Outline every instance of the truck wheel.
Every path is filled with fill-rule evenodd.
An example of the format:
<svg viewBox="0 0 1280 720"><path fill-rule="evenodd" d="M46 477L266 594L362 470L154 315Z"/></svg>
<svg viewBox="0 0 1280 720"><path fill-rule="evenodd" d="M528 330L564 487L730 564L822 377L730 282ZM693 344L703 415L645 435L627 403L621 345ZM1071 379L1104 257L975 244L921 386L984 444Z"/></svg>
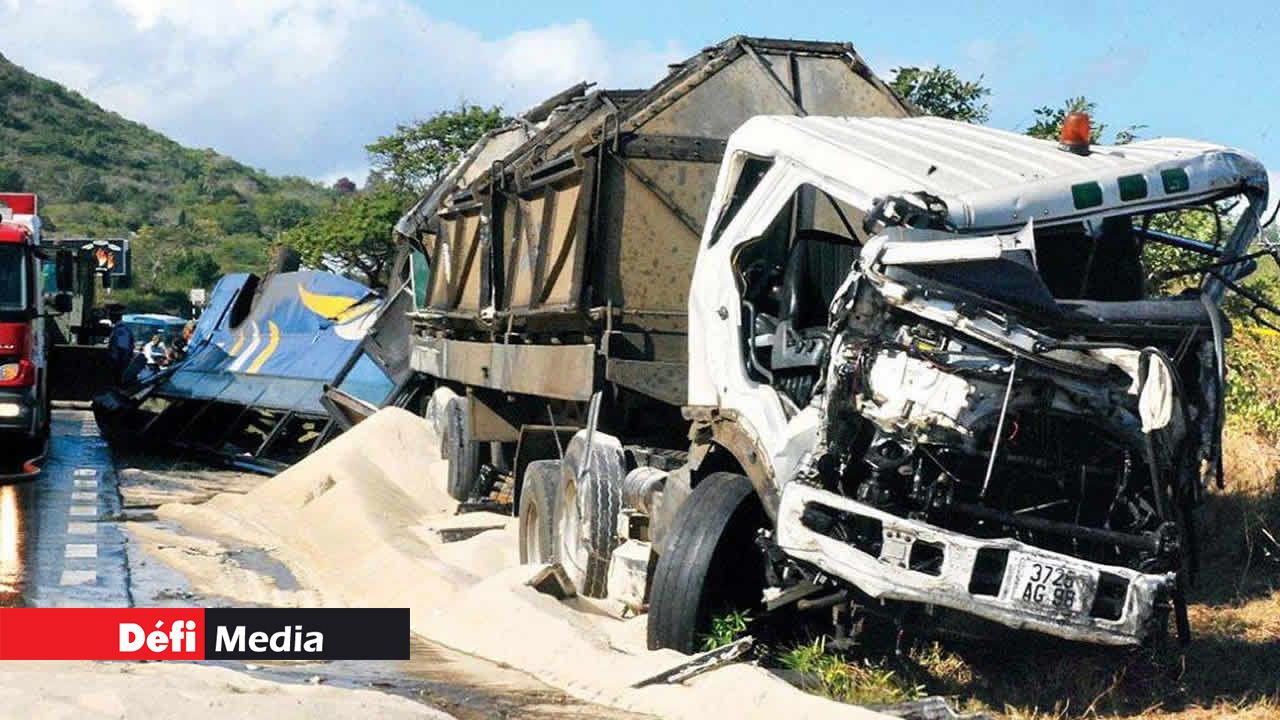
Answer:
<svg viewBox="0 0 1280 720"><path fill-rule="evenodd" d="M442 441L446 430L445 411L450 400L459 396L448 387L438 387L432 393L423 412L424 418Z"/></svg>
<svg viewBox="0 0 1280 720"><path fill-rule="evenodd" d="M555 554L555 513L554 502L561 475L561 463L556 460L538 460L530 463L525 470L521 489L518 512L519 558L521 564L553 562Z"/></svg>
<svg viewBox="0 0 1280 720"><path fill-rule="evenodd" d="M622 501L622 483L626 473L625 460L620 442L615 437L596 431L593 437L591 451L587 453L586 430L577 432L569 444L562 464L559 492L555 502L556 556L579 594L587 597L604 598L607 593L607 573L611 554L618 543L616 524Z"/></svg>
<svg viewBox="0 0 1280 720"><path fill-rule="evenodd" d="M469 501L477 481L479 445L470 438L467 398L455 396L449 399L444 410L444 433L442 439L442 453L447 461L447 491L450 496L459 501Z"/></svg>
<svg viewBox="0 0 1280 720"><path fill-rule="evenodd" d="M701 638L709 631L713 617L732 611L752 611L760 604L765 583L763 557L754 541L757 530L767 526L767 518L750 482L745 476L719 471L702 480L679 509L667 534L666 549L659 557L652 582L647 630L647 644L650 649L671 648L688 654L700 650Z"/></svg>

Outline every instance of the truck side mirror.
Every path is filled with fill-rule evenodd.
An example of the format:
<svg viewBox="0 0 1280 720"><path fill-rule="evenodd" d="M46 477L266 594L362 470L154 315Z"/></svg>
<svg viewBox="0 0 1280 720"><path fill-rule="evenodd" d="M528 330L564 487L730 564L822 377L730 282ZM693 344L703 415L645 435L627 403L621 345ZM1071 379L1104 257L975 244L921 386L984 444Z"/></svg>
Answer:
<svg viewBox="0 0 1280 720"><path fill-rule="evenodd" d="M72 294L67 292L57 292L52 299L52 303L54 311L59 314L71 312L73 306L73 301Z"/></svg>

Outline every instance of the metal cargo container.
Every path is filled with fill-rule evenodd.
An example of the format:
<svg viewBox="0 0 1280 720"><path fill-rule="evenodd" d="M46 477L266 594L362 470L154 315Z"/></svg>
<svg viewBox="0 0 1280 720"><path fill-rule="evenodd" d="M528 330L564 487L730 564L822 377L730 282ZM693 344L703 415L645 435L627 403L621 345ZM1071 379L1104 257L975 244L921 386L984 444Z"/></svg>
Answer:
<svg viewBox="0 0 1280 720"><path fill-rule="evenodd" d="M675 406L683 403L687 285L727 136L755 115L906 116L913 111L886 86L848 44L733 37L671 67L666 77L644 91L593 90L585 82L556 95L497 132L490 133L402 219L397 229L432 267L413 316L417 332L413 364L416 370L465 385L584 401L604 379ZM822 212L813 205L795 212ZM602 368L592 359L604 355Z"/></svg>

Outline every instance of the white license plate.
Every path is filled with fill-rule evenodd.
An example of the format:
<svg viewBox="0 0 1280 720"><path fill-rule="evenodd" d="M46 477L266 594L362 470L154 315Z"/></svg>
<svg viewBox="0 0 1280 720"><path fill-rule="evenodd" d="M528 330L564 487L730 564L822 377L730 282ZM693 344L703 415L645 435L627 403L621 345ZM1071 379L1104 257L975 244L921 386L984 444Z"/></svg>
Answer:
<svg viewBox="0 0 1280 720"><path fill-rule="evenodd" d="M1083 613L1090 598L1085 597L1087 590L1086 576L1069 567L1033 558L1025 558L1019 566L1016 574L1013 597L1025 604L1066 612Z"/></svg>

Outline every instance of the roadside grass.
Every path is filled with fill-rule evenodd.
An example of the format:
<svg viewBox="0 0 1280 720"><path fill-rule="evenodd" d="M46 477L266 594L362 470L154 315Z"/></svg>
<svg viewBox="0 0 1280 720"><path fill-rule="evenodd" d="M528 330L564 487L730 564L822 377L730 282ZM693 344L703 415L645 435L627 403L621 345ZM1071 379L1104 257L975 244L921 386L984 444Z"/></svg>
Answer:
<svg viewBox="0 0 1280 720"><path fill-rule="evenodd" d="M735 641L745 633L751 620L750 614L742 611L732 611L722 615L713 617L711 631L702 637L702 651L709 651Z"/></svg>
<svg viewBox="0 0 1280 720"><path fill-rule="evenodd" d="M1212 491L1197 516L1202 544L1202 569L1189 597L1193 640L1185 650L1172 638L1153 647L1130 650L1099 648L1061 642L1029 634L999 633L977 635L978 640L917 640L895 656L893 643L868 643L844 654L832 652L821 639L776 647L764 662L787 669L801 688L839 701L870 705L895 703L931 695L944 696L959 713L982 712L1010 720L1064 720L1074 718L1164 718L1190 720L1225 717L1280 718L1280 541L1280 451L1275 444L1236 430L1228 431L1225 452L1227 488Z"/></svg>
<svg viewBox="0 0 1280 720"><path fill-rule="evenodd" d="M820 638L808 643L798 645L780 655L777 660L785 668L794 672L798 683L802 688L840 702L861 705L895 704L917 699L924 696L924 687L912 683L908 677L892 668L887 660L855 659L827 652L824 640Z"/></svg>

